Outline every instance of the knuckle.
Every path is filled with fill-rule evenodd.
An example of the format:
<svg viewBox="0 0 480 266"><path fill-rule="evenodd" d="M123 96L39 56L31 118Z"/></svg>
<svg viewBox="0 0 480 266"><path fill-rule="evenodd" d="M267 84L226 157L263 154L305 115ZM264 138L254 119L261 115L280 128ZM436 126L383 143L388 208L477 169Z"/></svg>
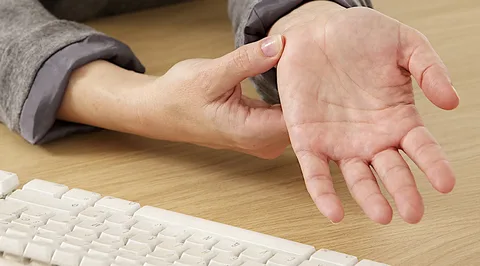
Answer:
<svg viewBox="0 0 480 266"><path fill-rule="evenodd" d="M211 78L211 74L208 70L206 66L206 61L201 59L186 59L188 60L181 61L172 66L167 73L176 78L181 77L182 80L190 84L192 88L200 89L204 89L208 87L210 83Z"/></svg>
<svg viewBox="0 0 480 266"><path fill-rule="evenodd" d="M364 187L369 183L375 183L372 185L377 185L375 181L369 176L368 175L364 175L359 177L349 186L349 190L353 193L355 194L358 190L362 188L362 184Z"/></svg>
<svg viewBox="0 0 480 266"><path fill-rule="evenodd" d="M388 177L396 178L399 176L405 175L406 174L410 172L410 170L407 165L399 164L389 168L385 171L383 175L383 179L386 180L390 178Z"/></svg>
<svg viewBox="0 0 480 266"><path fill-rule="evenodd" d="M233 53L232 62L234 68L242 70L247 69L250 64L251 64L252 60L250 54L246 48L239 48Z"/></svg>

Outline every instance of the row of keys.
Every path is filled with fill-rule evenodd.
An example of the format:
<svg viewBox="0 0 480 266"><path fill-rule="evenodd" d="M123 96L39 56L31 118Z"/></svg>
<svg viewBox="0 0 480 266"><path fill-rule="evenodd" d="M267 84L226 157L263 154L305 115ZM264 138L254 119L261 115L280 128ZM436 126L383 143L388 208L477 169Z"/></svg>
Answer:
<svg viewBox="0 0 480 266"><path fill-rule="evenodd" d="M356 257L328 250L316 251L314 247L203 219L148 206L141 208L138 203L111 197L103 197L99 194L79 189L70 189L66 186L41 180L32 180L21 189L14 192L4 201L0 200L0 251L10 250L6 253L35 258L40 261L54 260L74 261L73 265L108 265L118 263L130 255L139 263L133 265L156 265L154 261L170 264L197 266L202 265L225 266L237 266L245 264L253 266L346 266L355 265L370 266L385 265L367 260L359 261Z"/></svg>
<svg viewBox="0 0 480 266"><path fill-rule="evenodd" d="M127 215L131 215L141 207L138 203L112 197L106 197L96 200L96 198L87 196L91 192L86 192L78 189L76 190L70 190L60 198L51 197L47 194L29 190L16 190L11 195L7 196L7 200L21 203L25 205L47 209L53 212L72 215L76 215L88 207L93 203L95 207L102 208L111 212L119 213Z"/></svg>

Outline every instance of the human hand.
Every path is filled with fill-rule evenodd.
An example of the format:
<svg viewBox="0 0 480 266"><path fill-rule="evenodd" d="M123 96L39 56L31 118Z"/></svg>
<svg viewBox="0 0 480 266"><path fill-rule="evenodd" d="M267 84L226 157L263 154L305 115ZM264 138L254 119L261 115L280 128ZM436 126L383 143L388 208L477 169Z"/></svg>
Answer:
<svg viewBox="0 0 480 266"><path fill-rule="evenodd" d="M280 155L289 144L288 135L281 110L278 106L269 106L262 101L248 98L242 95L241 81L249 77L265 72L277 64L284 47L283 36L273 36L267 39L241 47L230 53L215 59L193 59L184 61L177 64L161 77L154 77L127 71L105 61L96 61L76 71L72 76L58 115L59 119L138 135L155 139L190 143L217 149L227 149L245 153L262 158L274 158Z"/></svg>
<svg viewBox="0 0 480 266"><path fill-rule="evenodd" d="M411 171L398 150L403 150L425 174L434 188L443 193L448 193L453 189L455 182L454 173L439 145L425 127L415 106L411 75L415 78L428 99L439 108L450 110L458 107L459 99L452 85L445 66L425 37L417 31L376 11L366 8L345 9L329 1L314 1L301 7L276 23L270 34L284 34L286 41L285 49L277 68L279 94L292 145L300 164L308 191L321 212L333 222L340 222L344 216L342 205L334 189L328 162L332 160L338 164L343 174L351 194L369 218L378 223L387 224L392 220L392 209L380 190L376 179L370 167L374 169L394 200L400 215L406 222L415 223L420 221L424 211L423 203Z"/></svg>

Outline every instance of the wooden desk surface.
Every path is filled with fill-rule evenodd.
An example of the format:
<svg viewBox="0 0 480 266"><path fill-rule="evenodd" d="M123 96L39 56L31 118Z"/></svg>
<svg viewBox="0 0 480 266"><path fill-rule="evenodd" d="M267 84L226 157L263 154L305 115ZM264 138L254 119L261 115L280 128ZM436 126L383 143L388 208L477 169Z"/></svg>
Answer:
<svg viewBox="0 0 480 266"><path fill-rule="evenodd" d="M480 265L480 143L477 139L480 135L480 8L474 0L439 0L435 1L397 0L377 0L375 8L419 29L427 35L450 69L456 87L462 99L460 108L452 112L441 111L433 107L421 94L417 94L418 106L427 124L449 155L458 176L457 187L451 195L441 195L433 191L422 174L414 167L418 184L426 205L425 217L419 225L409 225L400 220L397 214L389 226L376 225L369 221L352 199L337 168L332 167L337 189L346 208L346 218L342 223L334 225L324 219L316 209L305 189L294 155L289 151L276 160L264 161L230 152L210 150L188 145L160 142L112 132L104 132L67 138L42 147L33 147L0 126L0 169L16 172L20 175L22 183L36 177L131 200L217 221L313 245L319 248L328 248L397 265ZM151 72L160 74L177 61L192 57L211 57L221 55L231 50L233 41L224 0L200 1L91 22L91 25L130 44ZM249 94L254 94L250 86Z"/></svg>

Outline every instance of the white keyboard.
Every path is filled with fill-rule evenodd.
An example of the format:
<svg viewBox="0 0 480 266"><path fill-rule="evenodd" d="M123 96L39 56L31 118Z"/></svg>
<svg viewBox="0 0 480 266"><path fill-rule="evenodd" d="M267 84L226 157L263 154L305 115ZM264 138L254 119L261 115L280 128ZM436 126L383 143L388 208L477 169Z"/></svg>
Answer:
<svg viewBox="0 0 480 266"><path fill-rule="evenodd" d="M100 194L75 188L71 189L64 185L36 179L31 181L18 190L18 177L12 173L0 171L0 195L6 195L4 199L0 199L0 265L50 265L73 266L121 266L125 265L142 266L355 266L386 266L384 264L368 260L360 260L354 256L324 249L317 250L311 246L231 226L149 206L142 207L137 203L123 199L101 196Z"/></svg>

